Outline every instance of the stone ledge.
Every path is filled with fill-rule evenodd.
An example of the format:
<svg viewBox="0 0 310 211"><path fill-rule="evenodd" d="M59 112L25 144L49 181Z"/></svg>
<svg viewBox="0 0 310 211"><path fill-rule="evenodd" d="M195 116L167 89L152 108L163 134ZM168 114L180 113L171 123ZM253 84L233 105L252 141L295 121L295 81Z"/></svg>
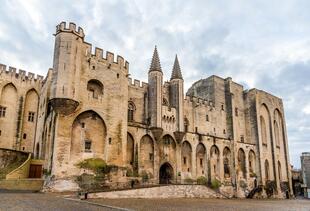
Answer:
<svg viewBox="0 0 310 211"><path fill-rule="evenodd" d="M144 188L132 190L116 191L110 192L90 193L87 198L107 198L111 199L124 198L224 198L222 195L205 186L201 185L168 185L170 186L165 186L148 188Z"/></svg>

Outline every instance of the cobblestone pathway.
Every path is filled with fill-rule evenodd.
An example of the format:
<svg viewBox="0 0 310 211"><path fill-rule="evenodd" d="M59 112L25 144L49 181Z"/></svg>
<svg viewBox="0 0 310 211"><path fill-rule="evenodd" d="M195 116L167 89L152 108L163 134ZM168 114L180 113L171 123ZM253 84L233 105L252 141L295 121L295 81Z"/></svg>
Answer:
<svg viewBox="0 0 310 211"><path fill-rule="evenodd" d="M6 193L0 192L0 211L31 211L41 210L48 211L62 210L75 211L84 210L82 211L99 210L116 210L112 209L89 204L88 203L80 202L64 199L63 196L58 196L54 194L32 193Z"/></svg>
<svg viewBox="0 0 310 211"><path fill-rule="evenodd" d="M143 210L147 211L151 210L178 211L233 211L310 211L310 200L264 200L230 199L192 199L186 198L188 199L112 199L91 199L90 201L114 206L123 207L134 210Z"/></svg>
<svg viewBox="0 0 310 211"><path fill-rule="evenodd" d="M70 210L78 211L81 210L85 211L92 210L121 210L119 209L115 209L106 206L119 207L129 210L143 210L150 211L148 210L181 211L194 211L198 210L215 211L275 211L310 211L310 200L246 200L234 199L230 200L226 199L149 199L93 199L85 201L76 201L65 199L63 195L36 193L5 193L0 191L0 210L10 210L14 211L25 210L29 211L38 210ZM94 205L88 203L97 203L103 205L103 206Z"/></svg>

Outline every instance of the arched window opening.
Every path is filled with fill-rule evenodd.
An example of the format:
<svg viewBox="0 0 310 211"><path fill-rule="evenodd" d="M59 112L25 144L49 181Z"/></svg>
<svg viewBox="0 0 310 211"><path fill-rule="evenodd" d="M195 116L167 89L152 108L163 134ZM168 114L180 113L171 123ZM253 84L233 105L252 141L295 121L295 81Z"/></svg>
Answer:
<svg viewBox="0 0 310 211"><path fill-rule="evenodd" d="M130 122L134 121L134 116L135 106L133 102L128 102L128 121Z"/></svg>
<svg viewBox="0 0 310 211"><path fill-rule="evenodd" d="M89 81L88 80L87 89L89 92L92 98L97 99L98 99L98 97L103 95L104 88L103 84L100 81L93 79Z"/></svg>
<svg viewBox="0 0 310 211"><path fill-rule="evenodd" d="M275 120L274 123L274 130L276 145L278 147L280 147L279 132L279 127L277 122Z"/></svg>
<svg viewBox="0 0 310 211"><path fill-rule="evenodd" d="M164 106L168 106L169 105L167 99L165 98L163 98L163 104Z"/></svg>
<svg viewBox="0 0 310 211"><path fill-rule="evenodd" d="M262 143L265 145L267 145L267 131L266 124L265 120L263 116L260 116L261 132Z"/></svg>

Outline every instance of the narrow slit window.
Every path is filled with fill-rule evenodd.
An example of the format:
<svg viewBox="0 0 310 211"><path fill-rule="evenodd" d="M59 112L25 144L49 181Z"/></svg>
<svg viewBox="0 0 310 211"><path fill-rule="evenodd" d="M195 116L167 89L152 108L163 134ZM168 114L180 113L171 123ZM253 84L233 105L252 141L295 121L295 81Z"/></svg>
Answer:
<svg viewBox="0 0 310 211"><path fill-rule="evenodd" d="M0 119L1 117L4 118L6 114L6 107L0 106Z"/></svg>
<svg viewBox="0 0 310 211"><path fill-rule="evenodd" d="M34 122L35 116L35 112L31 112L31 110L28 114L28 121L30 122Z"/></svg>

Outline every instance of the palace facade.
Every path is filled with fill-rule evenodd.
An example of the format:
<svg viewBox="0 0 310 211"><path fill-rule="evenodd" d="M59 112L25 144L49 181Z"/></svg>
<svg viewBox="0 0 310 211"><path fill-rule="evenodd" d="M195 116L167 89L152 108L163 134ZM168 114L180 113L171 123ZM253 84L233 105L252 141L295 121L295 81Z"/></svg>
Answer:
<svg viewBox="0 0 310 211"><path fill-rule="evenodd" d="M110 164L140 172L146 172L155 183L181 183L190 179L195 180L203 175L208 181L217 180L222 184L220 190L241 197L258 186L265 187L272 181L275 186L275 195L282 197L286 191L292 191L286 127L282 99L258 89L244 90L243 86L227 78L213 76L197 81L184 93L184 82L178 58L175 58L170 81L164 81L157 48L155 47L150 67L146 73L148 77L147 83L129 78L129 63L121 57L107 51L104 57L102 49L96 47L93 53L91 44L86 42L83 29L72 23L68 25L63 22L56 27L53 65L45 78L10 67L0 65L0 147L30 152L34 157L45 160L44 169L51 174L50 178L55 181L70 180L84 172L75 165L86 158L101 158ZM118 177L124 179L126 171Z"/></svg>

